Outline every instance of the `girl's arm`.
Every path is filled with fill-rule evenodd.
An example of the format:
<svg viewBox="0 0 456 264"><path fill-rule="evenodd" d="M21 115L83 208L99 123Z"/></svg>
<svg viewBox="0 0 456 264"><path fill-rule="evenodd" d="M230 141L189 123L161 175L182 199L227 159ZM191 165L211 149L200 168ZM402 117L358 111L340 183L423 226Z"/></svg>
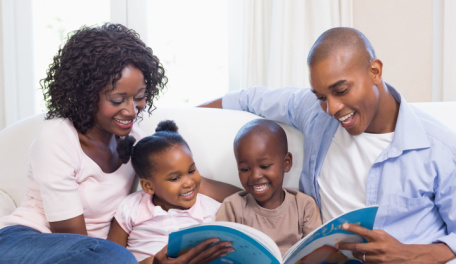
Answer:
<svg viewBox="0 0 456 264"><path fill-rule="evenodd" d="M216 200L219 202L223 202L224 199L232 194L233 194L241 190L241 189L233 185L226 183L202 177L201 184L199 191L199 192Z"/></svg>
<svg viewBox="0 0 456 264"><path fill-rule="evenodd" d="M78 216L73 218L61 221L53 222L49 222L50 226L51 232L56 233L72 233L76 234L87 235L86 224L85 225L84 214L83 216L82 214Z"/></svg>
<svg viewBox="0 0 456 264"><path fill-rule="evenodd" d="M107 239L125 247L127 246L128 235L121 227L118 223L115 218L114 218L111 224Z"/></svg>

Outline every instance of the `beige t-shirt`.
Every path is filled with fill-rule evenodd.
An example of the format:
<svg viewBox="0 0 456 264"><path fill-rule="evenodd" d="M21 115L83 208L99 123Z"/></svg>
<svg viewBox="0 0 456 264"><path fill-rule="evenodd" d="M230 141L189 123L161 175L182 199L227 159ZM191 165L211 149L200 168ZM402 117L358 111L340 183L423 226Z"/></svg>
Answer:
<svg viewBox="0 0 456 264"><path fill-rule="evenodd" d="M216 221L229 221L247 225L257 229L268 235L275 241L283 255L294 244L322 224L319 209L314 200L308 195L295 191L284 188L285 194L284 202L277 209L267 209L258 205L253 196L246 191L241 191L230 196L225 199L217 213L216 217Z"/></svg>

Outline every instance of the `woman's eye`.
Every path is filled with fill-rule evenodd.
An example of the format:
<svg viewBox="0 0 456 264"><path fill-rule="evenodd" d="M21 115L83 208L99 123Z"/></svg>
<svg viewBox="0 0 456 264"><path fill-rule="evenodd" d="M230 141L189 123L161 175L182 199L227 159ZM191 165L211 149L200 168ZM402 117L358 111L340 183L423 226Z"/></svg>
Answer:
<svg viewBox="0 0 456 264"><path fill-rule="evenodd" d="M144 99L145 99L146 96L144 95L140 96L139 96L132 98L136 101L140 101Z"/></svg>
<svg viewBox="0 0 456 264"><path fill-rule="evenodd" d="M123 103L125 101L123 100L120 101L110 100L111 103L115 105L119 105Z"/></svg>

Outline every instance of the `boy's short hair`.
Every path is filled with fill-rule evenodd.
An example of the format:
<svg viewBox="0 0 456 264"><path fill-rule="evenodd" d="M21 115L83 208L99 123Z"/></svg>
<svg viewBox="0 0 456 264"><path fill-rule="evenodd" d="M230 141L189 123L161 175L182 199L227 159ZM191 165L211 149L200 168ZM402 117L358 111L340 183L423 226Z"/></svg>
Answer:
<svg viewBox="0 0 456 264"><path fill-rule="evenodd" d="M265 119L255 119L248 122L242 126L238 132L235 137L233 146L235 150L239 146L239 142L245 137L253 133L256 134L266 134L273 135L277 139L277 143L279 143L278 150L281 150L284 155L289 152L288 151L287 135L283 128L277 123L271 120Z"/></svg>

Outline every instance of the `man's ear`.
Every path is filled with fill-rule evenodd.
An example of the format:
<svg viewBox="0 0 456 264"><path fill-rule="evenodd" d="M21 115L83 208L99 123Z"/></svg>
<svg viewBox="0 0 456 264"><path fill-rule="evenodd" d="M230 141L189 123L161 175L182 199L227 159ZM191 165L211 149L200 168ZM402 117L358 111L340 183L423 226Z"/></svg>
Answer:
<svg viewBox="0 0 456 264"><path fill-rule="evenodd" d="M369 71L373 79L373 82L376 84L380 84L378 83L382 82L382 69L383 65L382 61L378 59L375 59L371 61Z"/></svg>
<svg viewBox="0 0 456 264"><path fill-rule="evenodd" d="M147 194L153 195L154 193L153 183L150 180L146 179L140 179L140 184L144 192L149 193Z"/></svg>
<svg viewBox="0 0 456 264"><path fill-rule="evenodd" d="M292 156L293 155L289 152L287 152L286 156L285 154L284 163L284 172L289 172L292 166L292 159L293 161Z"/></svg>

